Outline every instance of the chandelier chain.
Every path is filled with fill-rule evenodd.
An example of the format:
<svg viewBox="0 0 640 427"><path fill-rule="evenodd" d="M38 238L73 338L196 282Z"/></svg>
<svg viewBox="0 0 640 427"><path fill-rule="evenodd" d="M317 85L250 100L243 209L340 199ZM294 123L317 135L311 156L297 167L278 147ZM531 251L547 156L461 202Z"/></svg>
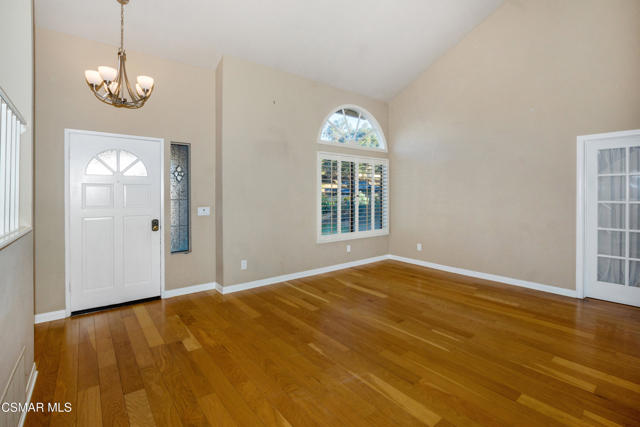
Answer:
<svg viewBox="0 0 640 427"><path fill-rule="evenodd" d="M123 43L124 23L124 6L125 5L121 4L121 30L120 34L121 38L120 49L122 51L124 51Z"/></svg>

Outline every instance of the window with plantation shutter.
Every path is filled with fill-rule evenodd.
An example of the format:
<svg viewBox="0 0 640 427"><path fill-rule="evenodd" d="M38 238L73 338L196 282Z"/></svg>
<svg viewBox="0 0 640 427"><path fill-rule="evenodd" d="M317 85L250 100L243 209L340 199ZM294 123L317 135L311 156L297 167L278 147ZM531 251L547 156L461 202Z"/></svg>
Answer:
<svg viewBox="0 0 640 427"><path fill-rule="evenodd" d="M318 218L318 242L326 242L376 236L388 234L388 159L355 156L320 152L318 156L318 171L319 195Z"/></svg>
<svg viewBox="0 0 640 427"><path fill-rule="evenodd" d="M25 122L3 91L0 88L0 239L8 236L20 229L19 208L20 198L19 194L20 190L19 184L20 148L21 136L25 129Z"/></svg>

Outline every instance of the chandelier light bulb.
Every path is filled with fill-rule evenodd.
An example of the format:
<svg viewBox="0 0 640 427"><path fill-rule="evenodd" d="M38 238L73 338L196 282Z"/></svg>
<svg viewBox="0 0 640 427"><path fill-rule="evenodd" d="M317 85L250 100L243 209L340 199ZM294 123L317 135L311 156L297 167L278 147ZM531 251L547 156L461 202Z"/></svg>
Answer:
<svg viewBox="0 0 640 427"><path fill-rule="evenodd" d="M117 75L117 70L114 68L106 66L99 66L98 69L99 74L103 81L110 82L114 81Z"/></svg>
<svg viewBox="0 0 640 427"><path fill-rule="evenodd" d="M103 80L100 75L98 71L92 70L86 70L85 73L85 77L87 82L91 85L97 86L101 84Z"/></svg>
<svg viewBox="0 0 640 427"><path fill-rule="evenodd" d="M141 88L145 90L149 90L153 87L154 81L154 79L148 76L141 75L137 77L137 81Z"/></svg>
<svg viewBox="0 0 640 427"><path fill-rule="evenodd" d="M143 89L141 87L137 82L136 84L136 91L141 97L145 97L146 96Z"/></svg>

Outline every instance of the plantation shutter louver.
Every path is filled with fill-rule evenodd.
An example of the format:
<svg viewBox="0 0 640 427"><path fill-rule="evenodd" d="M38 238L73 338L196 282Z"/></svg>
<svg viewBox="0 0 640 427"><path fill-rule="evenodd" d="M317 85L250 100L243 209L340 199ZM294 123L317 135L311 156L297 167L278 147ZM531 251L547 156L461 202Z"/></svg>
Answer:
<svg viewBox="0 0 640 427"><path fill-rule="evenodd" d="M318 153L320 191L319 234L318 238L319 242L351 239L362 237L369 237L388 233L388 159L351 156L328 153Z"/></svg>
<svg viewBox="0 0 640 427"><path fill-rule="evenodd" d="M12 108L12 104L4 97L4 93L0 90L0 238L19 230L19 189L20 144L21 136L24 131L24 123L19 114Z"/></svg>

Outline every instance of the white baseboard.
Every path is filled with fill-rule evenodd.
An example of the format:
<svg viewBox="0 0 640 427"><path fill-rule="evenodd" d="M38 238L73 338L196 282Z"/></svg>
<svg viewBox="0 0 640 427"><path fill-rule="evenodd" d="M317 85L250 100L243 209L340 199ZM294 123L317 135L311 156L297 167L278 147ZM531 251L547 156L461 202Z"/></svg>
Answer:
<svg viewBox="0 0 640 427"><path fill-rule="evenodd" d="M227 294L297 279L368 264L389 259L462 275L536 290L575 298L579 298L578 291L508 277L438 264L430 262L388 254L325 267L298 272L227 286L223 286L217 282L213 282L162 291L162 299L216 289L220 294ZM35 324L66 318L66 314L64 310L35 314Z"/></svg>
<svg viewBox="0 0 640 427"><path fill-rule="evenodd" d="M26 398L25 402L27 405L31 402L32 394L37 380L38 372L34 361L32 368L28 381L26 391ZM25 422L28 411L24 411L21 416L17 427L23 427Z"/></svg>
<svg viewBox="0 0 640 427"><path fill-rule="evenodd" d="M44 313L36 314L35 315L34 323L37 324L55 320L63 319L67 316L65 310L59 310L57 311L48 312Z"/></svg>
<svg viewBox="0 0 640 427"><path fill-rule="evenodd" d="M217 282L212 282L208 283L200 284L174 289L162 291L162 297L163 299L175 297L183 295L205 291L212 290L217 288Z"/></svg>
<svg viewBox="0 0 640 427"><path fill-rule="evenodd" d="M381 256L373 257L345 263L324 267L268 278L227 286L221 286L219 284L216 288L220 293L225 294L256 288L282 282L311 276L358 266L389 259L389 255L383 255Z"/></svg>
<svg viewBox="0 0 640 427"><path fill-rule="evenodd" d="M442 265L420 260L393 255L389 255L388 258L394 260L412 264L462 275L521 287L575 298L579 298L576 290L567 289L518 279L470 270Z"/></svg>

